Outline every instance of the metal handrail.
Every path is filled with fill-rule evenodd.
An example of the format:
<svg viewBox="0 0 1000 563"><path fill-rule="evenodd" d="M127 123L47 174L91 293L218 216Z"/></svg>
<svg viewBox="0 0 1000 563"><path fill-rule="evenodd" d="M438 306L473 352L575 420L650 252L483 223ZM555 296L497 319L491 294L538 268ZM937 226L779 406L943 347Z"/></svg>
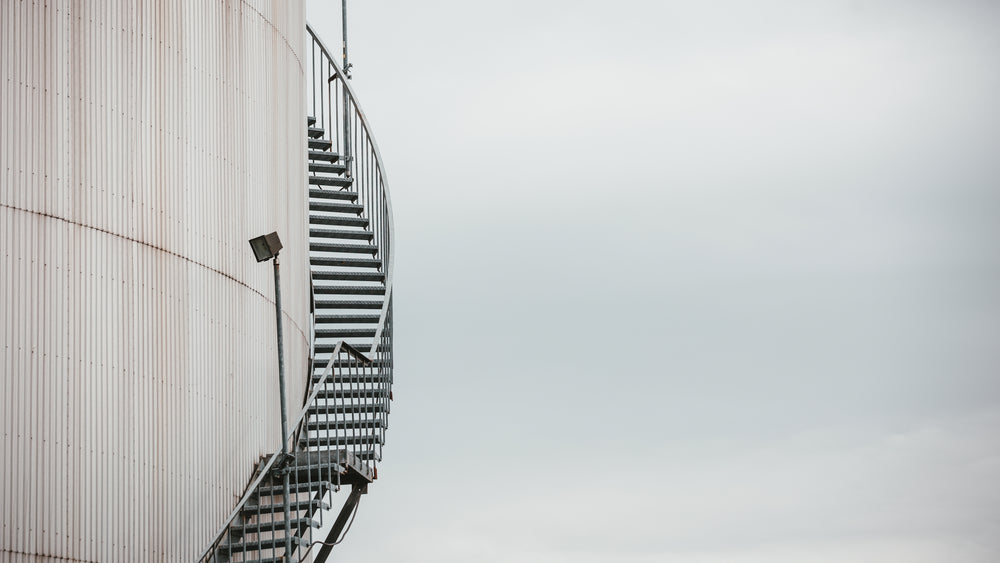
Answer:
<svg viewBox="0 0 1000 563"><path fill-rule="evenodd" d="M380 314L379 322L374 336L369 354L373 359L381 343L381 337L386 325L391 305L394 265L394 257L392 251L392 246L394 239L394 226L391 199L389 194L387 177L378 145L371 133L371 127L367 118L357 101L357 97L346 76L322 41L308 23L306 27L308 33L326 56L336 75L329 80L338 79L347 90L356 114L364 129L365 134L374 154L381 185L380 195L386 208L385 220L388 234L385 246L385 299Z"/></svg>
<svg viewBox="0 0 1000 563"><path fill-rule="evenodd" d="M265 465L259 469L257 477L250 483L241 499L224 523L212 542L200 555L197 560L204 561L219 545L228 530L257 490L263 480L268 477L273 466L282 457L280 448L269 457ZM309 407L316 399L323 387L332 376L334 364L340 356L341 351L345 351L367 364L371 363L370 359L345 342L339 341L335 347L327 366L320 379L314 386L313 390L291 426L296 429L283 438L287 441L296 435L308 412Z"/></svg>
<svg viewBox="0 0 1000 563"><path fill-rule="evenodd" d="M301 425L308 411L309 407L316 398L327 381L328 376L331 375L335 359L338 358L341 351L346 351L358 359L366 364L371 364L372 360L362 353L343 341L339 341L336 346L326 367L319 381L313 385L314 389L306 400L296 419L295 426ZM292 431L286 438L286 440L294 437L297 431Z"/></svg>
<svg viewBox="0 0 1000 563"><path fill-rule="evenodd" d="M257 478L248 486L243 496L237 505L216 535L212 543L198 556L197 562L206 561L206 558L216 549L230 527L257 489L262 481L269 476L270 469L279 458L280 449L276 453L272 455L264 467L259 470Z"/></svg>
<svg viewBox="0 0 1000 563"><path fill-rule="evenodd" d="M287 457L277 451L258 468L257 474L209 546L198 558L203 562L225 557L230 530L247 522L265 523L258 508L257 515L248 515L254 508L253 497L265 488L274 489L265 480L278 471L287 471L289 466L310 467L309 455L321 460L324 451L344 452L344 456L325 460L337 473L326 477L338 490L341 484L340 474L356 466L348 460L364 451L371 454L373 463L380 460L391 396L392 368L392 295L394 272L394 223L385 170L379 147L372 136L369 121L357 102L357 97L344 72L311 27L307 26L307 33L312 39L312 64L310 68L313 83L309 95L313 105L313 115L331 135L331 142L336 144L354 188L366 214L373 242L379 253L383 276L384 294L377 325L367 355L343 340L335 342L326 367L317 379L311 364L308 377L311 386L301 409L289 425L288 435L283 437L283 443L293 440L296 453ZM347 435L346 430L360 411L337 411L336 401L360 401L374 391L383 419L375 435L369 436L355 427ZM321 514L327 510L321 499L325 494L321 477L304 488L296 488L291 497L298 503L303 495L318 496ZM311 357L315 357L316 336L315 329L310 338ZM337 412L355 412L337 421ZM367 383L364 377L374 377L379 383ZM328 427L317 430L317 424L330 423ZM291 461L301 454L307 456L305 460ZM311 297L315 301L315 288L310 287ZM287 508L290 497L282 495ZM323 413L312 409L330 408ZM364 341L354 345L364 349ZM360 450L366 444L371 450ZM335 124L343 125L342 131Z"/></svg>

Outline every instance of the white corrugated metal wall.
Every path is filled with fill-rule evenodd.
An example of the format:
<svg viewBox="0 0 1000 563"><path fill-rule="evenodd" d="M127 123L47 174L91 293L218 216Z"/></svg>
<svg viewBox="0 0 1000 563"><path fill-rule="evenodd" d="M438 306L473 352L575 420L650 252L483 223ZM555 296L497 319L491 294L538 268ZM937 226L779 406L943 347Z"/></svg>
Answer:
<svg viewBox="0 0 1000 563"><path fill-rule="evenodd" d="M283 241L282 280L290 413L300 404L305 382L309 326L303 48L304 10L303 1L0 1L0 521L0 560L191 561L209 542L247 484L254 462L279 444L272 270L253 261L246 239L277 229Z"/></svg>

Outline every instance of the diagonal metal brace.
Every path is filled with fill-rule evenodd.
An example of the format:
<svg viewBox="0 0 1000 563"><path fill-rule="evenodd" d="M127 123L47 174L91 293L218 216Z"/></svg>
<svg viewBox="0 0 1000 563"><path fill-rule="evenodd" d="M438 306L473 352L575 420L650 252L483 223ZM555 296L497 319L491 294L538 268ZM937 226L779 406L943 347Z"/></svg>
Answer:
<svg viewBox="0 0 1000 563"><path fill-rule="evenodd" d="M333 547L338 541L345 526L359 503L361 495L367 494L367 483L356 484L351 486L351 492L341 510L334 524L316 557L316 562L321 563L325 562Z"/></svg>

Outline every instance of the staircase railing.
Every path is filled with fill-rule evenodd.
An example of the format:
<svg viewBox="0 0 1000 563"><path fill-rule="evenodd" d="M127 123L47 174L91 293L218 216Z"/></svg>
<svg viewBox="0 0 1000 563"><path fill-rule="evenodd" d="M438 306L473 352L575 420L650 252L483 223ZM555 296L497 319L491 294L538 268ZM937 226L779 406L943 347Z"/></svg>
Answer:
<svg viewBox="0 0 1000 563"><path fill-rule="evenodd" d="M217 563L243 561L246 553L252 551L256 560L264 552L270 551L273 558L283 554L286 546L286 526L283 513L269 508L284 504L283 489L278 485L284 472L291 473L290 484L293 534L298 538L292 545L291 554L303 553L315 543L325 541L324 530L333 524L330 508L334 505L332 496L344 484L372 481L374 470L356 455L358 434L342 431L354 415L350 407L358 401L350 387L334 393L326 386L337 377L357 382L357 389L363 389L362 381L377 377L372 362L362 354L343 342L338 342L326 368L313 386L305 404L290 425L294 428L285 439L300 438L287 458L282 456L280 448L260 463L250 484L208 548L199 556L198 561L204 563Z"/></svg>
<svg viewBox="0 0 1000 563"><path fill-rule="evenodd" d="M326 47L311 27L307 26L309 43L307 48L310 73L307 106L317 121L331 136L334 150L339 153L349 168L347 174L353 178L353 185L358 194L358 202L364 206L381 260L381 270L385 276L385 296L379 322L368 355L376 364L388 370L387 379L391 382L392 351L391 347L392 315L393 261L392 245L394 240L393 215L384 166L378 146L372 135L369 122L356 100L356 95L344 73Z"/></svg>
<svg viewBox="0 0 1000 563"><path fill-rule="evenodd" d="M247 489L211 543L198 559L201 563L278 560L294 561L306 555L313 546L323 544L317 560L324 559L358 497L375 477L375 462L380 460L391 396L393 358L392 347L393 227L392 212L385 172L379 149L370 132L370 126L345 75L313 30L307 26L309 68L307 106L332 145L328 150L337 154L346 168L346 189L355 192L370 231L384 285L384 296L371 344L340 341L322 344L324 354L332 352L321 375L309 374L310 388L301 411L290 423L289 435L283 438L295 442L287 456L279 450L261 460ZM334 493L344 484L352 486L352 497L338 515L332 511ZM289 476L289 496L284 496L283 476ZM315 329L311 341L315 358L317 347Z"/></svg>

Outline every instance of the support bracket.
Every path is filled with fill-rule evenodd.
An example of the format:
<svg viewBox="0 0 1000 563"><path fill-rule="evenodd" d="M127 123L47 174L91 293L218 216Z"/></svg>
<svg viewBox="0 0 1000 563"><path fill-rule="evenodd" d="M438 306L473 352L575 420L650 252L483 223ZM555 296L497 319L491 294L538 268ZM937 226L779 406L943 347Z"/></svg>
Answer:
<svg viewBox="0 0 1000 563"><path fill-rule="evenodd" d="M338 540L357 506L360 500L361 495L367 494L368 483L352 484L350 493L325 541L316 557L316 562L320 563L324 563Z"/></svg>

